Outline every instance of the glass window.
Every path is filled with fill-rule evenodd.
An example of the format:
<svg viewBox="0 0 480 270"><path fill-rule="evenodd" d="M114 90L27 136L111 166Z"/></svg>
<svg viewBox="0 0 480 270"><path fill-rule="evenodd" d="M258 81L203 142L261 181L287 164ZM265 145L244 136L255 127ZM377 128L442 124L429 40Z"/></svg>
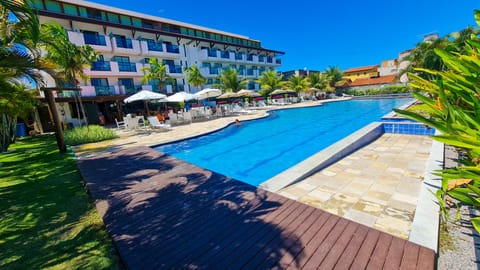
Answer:
<svg viewBox="0 0 480 270"><path fill-rule="evenodd" d="M60 3L59 3L55 1L47 0L45 1L46 9L49 11L57 12L61 13L62 12L61 9Z"/></svg>
<svg viewBox="0 0 480 270"><path fill-rule="evenodd" d="M120 18L121 24L127 25L131 25L131 21L129 16L121 15L120 14Z"/></svg>
<svg viewBox="0 0 480 270"><path fill-rule="evenodd" d="M137 18L132 18L132 25L138 27L142 27L142 20Z"/></svg>
<svg viewBox="0 0 480 270"><path fill-rule="evenodd" d="M120 20L119 15L111 13L108 13L108 21L116 23L120 23Z"/></svg>
<svg viewBox="0 0 480 270"><path fill-rule="evenodd" d="M33 0L32 3L34 8L39 9L44 9L43 2L42 0Z"/></svg>
<svg viewBox="0 0 480 270"><path fill-rule="evenodd" d="M76 6L64 3L63 6L65 15L66 14L71 15L78 16L78 12Z"/></svg>
<svg viewBox="0 0 480 270"><path fill-rule="evenodd" d="M85 7L79 7L80 15L80 16L84 17L88 17L87 10Z"/></svg>

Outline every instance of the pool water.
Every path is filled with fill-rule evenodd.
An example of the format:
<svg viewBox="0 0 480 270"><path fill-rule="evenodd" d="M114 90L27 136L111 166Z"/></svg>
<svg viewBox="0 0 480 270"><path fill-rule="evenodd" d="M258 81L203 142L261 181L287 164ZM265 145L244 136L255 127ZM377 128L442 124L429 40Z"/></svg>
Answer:
<svg viewBox="0 0 480 270"><path fill-rule="evenodd" d="M243 122L241 126L231 125L220 131L203 136L157 147L155 149L196 165L256 186L287 169L363 127L375 121L380 121L381 117L392 110L408 103L412 99L382 99L378 100L354 100L326 103L321 106L271 111L269 117L257 120Z"/></svg>

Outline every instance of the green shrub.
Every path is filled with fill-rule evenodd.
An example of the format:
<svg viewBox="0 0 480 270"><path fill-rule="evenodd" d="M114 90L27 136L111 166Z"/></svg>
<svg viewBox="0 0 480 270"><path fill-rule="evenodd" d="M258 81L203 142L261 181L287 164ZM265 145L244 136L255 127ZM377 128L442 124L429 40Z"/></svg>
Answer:
<svg viewBox="0 0 480 270"><path fill-rule="evenodd" d="M65 133L65 140L66 144L71 145L78 145L80 144L96 142L113 139L118 137L112 129L108 129L97 125L90 125L86 127L81 127L75 128L71 130L67 130Z"/></svg>

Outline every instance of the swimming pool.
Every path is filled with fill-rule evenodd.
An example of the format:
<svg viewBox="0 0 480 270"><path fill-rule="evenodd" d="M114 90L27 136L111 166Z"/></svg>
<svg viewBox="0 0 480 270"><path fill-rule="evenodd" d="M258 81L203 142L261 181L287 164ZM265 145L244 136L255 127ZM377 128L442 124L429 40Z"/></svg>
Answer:
<svg viewBox="0 0 480 270"><path fill-rule="evenodd" d="M231 125L220 131L196 138L159 146L155 149L196 165L256 186L296 164L372 122L380 120L383 115L411 101L411 99L352 100L326 103L322 106L300 108L271 111L269 117L257 120L243 122L242 126Z"/></svg>

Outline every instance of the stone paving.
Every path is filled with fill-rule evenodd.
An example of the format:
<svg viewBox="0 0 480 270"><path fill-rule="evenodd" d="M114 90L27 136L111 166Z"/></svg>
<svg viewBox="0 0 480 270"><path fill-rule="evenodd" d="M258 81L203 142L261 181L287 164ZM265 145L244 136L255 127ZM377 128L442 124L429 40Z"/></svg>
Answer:
<svg viewBox="0 0 480 270"><path fill-rule="evenodd" d="M319 172L299 182L282 189L278 193L287 197L327 211L332 213L405 239L408 239L417 203L418 197L431 147L431 138L423 136L390 134L384 134L379 139Z"/></svg>

